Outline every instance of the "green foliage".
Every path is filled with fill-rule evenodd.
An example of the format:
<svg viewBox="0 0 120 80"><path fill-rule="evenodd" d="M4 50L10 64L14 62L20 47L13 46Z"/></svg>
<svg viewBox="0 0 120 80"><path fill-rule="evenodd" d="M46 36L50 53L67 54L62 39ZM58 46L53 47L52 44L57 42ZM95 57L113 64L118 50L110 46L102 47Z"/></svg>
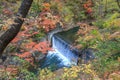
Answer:
<svg viewBox="0 0 120 80"><path fill-rule="evenodd" d="M19 74L20 76L20 74L23 75L22 79L27 80L38 80L34 73L30 72L29 71L25 69L21 69Z"/></svg>
<svg viewBox="0 0 120 80"><path fill-rule="evenodd" d="M77 40L78 44L79 46L79 44L82 45L82 49L87 48L95 48L98 43L98 42L103 40L102 36L99 30L95 29L91 30L89 30L91 31L87 33L83 36L79 36Z"/></svg>
<svg viewBox="0 0 120 80"><path fill-rule="evenodd" d="M104 22L103 27L106 28L110 28L115 27L114 20L119 17L120 17L119 13L113 13L115 14L111 15L109 19ZM119 24L119 26L120 26L120 25Z"/></svg>
<svg viewBox="0 0 120 80"><path fill-rule="evenodd" d="M119 7L117 6L117 2L114 0L104 0L98 1L100 0L97 0L93 1L95 6L93 7L94 11L93 17L94 15L96 19L101 19L99 18L104 17L110 14L111 15L115 12L119 12Z"/></svg>
<svg viewBox="0 0 120 80"><path fill-rule="evenodd" d="M120 60L119 62L120 54L120 39L119 35L120 25L120 14L116 11L119 11L119 9L115 0L106 0L102 0L100 3L99 0L95 0L94 2L93 9L94 12L92 13L91 18L93 17L96 21L91 23L99 28L90 30L90 32L86 32L84 36L79 35L77 42L78 45L82 45L82 48L93 48L96 50L95 55L96 55L96 59L91 64L94 66L88 65L73 66L70 68L64 68L63 71L62 75L56 75L56 73L51 71L55 68L55 65L52 66L48 69L43 69L39 71L40 73L38 77L39 79L44 80L75 80L80 79L85 75L84 79L86 80L90 79L88 78L95 80L92 78L96 77L96 73L97 71L98 75L103 76L105 72L111 72L116 70L120 70ZM87 23L88 22L90 18L85 12L83 5L86 1L87 0L61 0L63 1L55 0L50 0L50 6L51 10L50 13L52 14L59 15L61 19L62 22L65 23L75 22L88 20ZM35 74L27 70L27 69L32 66L26 61L15 56L14 61L18 61L21 66L19 66L19 71L21 72L17 75L21 76L22 74L22 79L29 80L38 80ZM35 16L39 14L43 8L43 2L46 0L34 0L30 12L30 16ZM39 40L46 35L45 34L41 29L39 32L39 33L32 36L33 40ZM19 0L1 0L0 3L1 5L1 1L5 1L6 4L6 1L9 5L12 3L19 5L21 1ZM15 47L10 45L8 52L15 52L17 51ZM12 12L17 12L18 6L14 7L12 7L10 8L14 11ZM8 76L4 72L2 77L5 79L6 79L10 76ZM2 13L3 6L0 6L0 13ZM93 67L96 71L96 72L90 68ZM103 12L101 16L99 15L100 13L98 12ZM2 18L0 18L1 23L2 22ZM16 80L16 78L11 79L14 80ZM32 31L31 31L30 34L34 32ZM100 11L100 6L102 7ZM90 28L86 29L89 30L89 29ZM106 2L106 1L107 1L107 5Z"/></svg>
<svg viewBox="0 0 120 80"><path fill-rule="evenodd" d="M17 48L14 46L10 44L8 48L7 46L8 50L6 50L7 53L7 51L11 52L15 52Z"/></svg>
<svg viewBox="0 0 120 80"><path fill-rule="evenodd" d="M107 12L110 13L111 13L115 11L119 11L119 7L117 6L117 2L114 0L107 0L107 9L108 7ZM105 5L106 4L105 0L103 0L103 4ZM114 6L114 7L113 8L113 6Z"/></svg>
<svg viewBox="0 0 120 80"><path fill-rule="evenodd" d="M97 26L98 28L103 29L104 28L103 23L104 25L104 21L101 19L99 20L98 20L95 22L93 22L93 25Z"/></svg>
<svg viewBox="0 0 120 80"><path fill-rule="evenodd" d="M13 78L10 80L18 80L14 78Z"/></svg>
<svg viewBox="0 0 120 80"><path fill-rule="evenodd" d="M31 13L34 13L35 14L41 11L42 7L42 3L41 0L40 1L38 0L34 0L34 1L31 7Z"/></svg>
<svg viewBox="0 0 120 80"><path fill-rule="evenodd" d="M0 15L2 12L2 6L0 6Z"/></svg>
<svg viewBox="0 0 120 80"><path fill-rule="evenodd" d="M30 63L25 60L18 57L14 57L13 59L14 61L18 61L17 64L18 62L21 66L18 68L23 69L27 69L31 66Z"/></svg>
<svg viewBox="0 0 120 80"><path fill-rule="evenodd" d="M103 34L107 35L105 34L108 32L100 33L102 36L101 35L102 39L102 41L95 30L94 32L93 30L92 34L96 35L98 37L95 37L92 39L86 42L84 41L86 40L80 41L89 47L93 48L97 50L95 54L97 58L96 58L95 62L93 62L94 67L96 70L98 74L98 75L102 75L103 76L105 72L111 72L116 70L120 70L120 64L118 60L119 56L120 57L119 53L120 53L119 47L120 49L120 38L117 38L117 37L112 40L111 40L106 37L108 37L111 35L103 37L102 38Z"/></svg>
<svg viewBox="0 0 120 80"><path fill-rule="evenodd" d="M96 30L92 30L90 33L94 35L98 35L100 33Z"/></svg>
<svg viewBox="0 0 120 80"><path fill-rule="evenodd" d="M85 47L84 48L88 47L86 48L93 48L97 51L95 53L96 59L92 63L93 67L96 71L99 76L103 77L105 73L110 73L115 71L119 71L120 70L119 66L120 68L119 56L120 58L120 33L119 35L120 27L120 22L119 15L120 17L119 13L114 12L116 13L112 14L109 14L109 16L107 16L103 19L98 20L95 22L92 23L97 27L99 28L97 29L91 30L90 33L86 33L86 35L84 36L80 36L78 39L79 44L81 44Z"/></svg>
<svg viewBox="0 0 120 80"><path fill-rule="evenodd" d="M97 49L101 51L98 51L104 54L108 54L107 56L110 55L112 55L119 52L119 50L120 44L117 43L120 43L120 40L116 41L109 41L99 42L98 46L97 44ZM97 54L100 55L99 53ZM100 57L102 56L98 56ZM108 53L106 53L106 52L107 52ZM105 56L104 55L104 57L105 57Z"/></svg>
<svg viewBox="0 0 120 80"><path fill-rule="evenodd" d="M73 15L73 14L69 7L66 7L62 9L62 14L63 12L65 22L68 22L72 19Z"/></svg>
<svg viewBox="0 0 120 80"><path fill-rule="evenodd" d="M41 31L40 29L39 33L32 36L33 39L38 41L44 37L45 37L45 34L42 29Z"/></svg>
<svg viewBox="0 0 120 80"><path fill-rule="evenodd" d="M82 21L80 20L87 19L87 15L86 17L85 12L83 6L83 2L85 1L79 0L81 1L76 0L72 1L71 0L63 1L57 1L59 2L52 0L51 0L50 4L51 2L51 8L54 14L55 13L56 13L60 15L64 23L65 20L65 23L68 23L72 21L73 22Z"/></svg>
<svg viewBox="0 0 120 80"><path fill-rule="evenodd" d="M120 18L119 20L120 14L119 13L115 13L111 15L108 15L110 16L106 18L108 19L103 20L105 19L101 19L95 22L93 22L93 24L101 29L107 28L108 29L116 29L117 27L117 30L120 26L120 22L119 24Z"/></svg>

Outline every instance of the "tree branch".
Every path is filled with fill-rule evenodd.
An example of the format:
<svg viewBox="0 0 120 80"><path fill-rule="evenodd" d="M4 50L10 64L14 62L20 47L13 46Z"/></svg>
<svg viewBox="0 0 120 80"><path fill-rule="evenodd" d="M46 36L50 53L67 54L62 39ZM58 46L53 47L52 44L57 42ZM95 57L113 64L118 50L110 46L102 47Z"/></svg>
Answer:
<svg viewBox="0 0 120 80"><path fill-rule="evenodd" d="M23 0L17 14L13 24L9 26L11 27L10 28L2 34L0 36L0 56L1 56L3 52L6 47L15 37L19 31L24 21L23 18L25 18L30 8L33 1L34 0Z"/></svg>

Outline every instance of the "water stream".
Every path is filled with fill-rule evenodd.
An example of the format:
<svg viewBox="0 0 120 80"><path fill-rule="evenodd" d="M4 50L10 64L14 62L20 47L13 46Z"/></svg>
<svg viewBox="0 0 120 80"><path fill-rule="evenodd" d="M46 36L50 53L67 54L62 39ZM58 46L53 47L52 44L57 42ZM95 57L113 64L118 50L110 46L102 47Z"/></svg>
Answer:
<svg viewBox="0 0 120 80"><path fill-rule="evenodd" d="M52 37L52 49L53 47L54 51L49 51L46 57L46 58L42 64L41 68L42 66L42 68L49 67L53 67L57 69L59 68L66 67L70 67L72 65L77 65L78 57L77 50L75 49L71 49L70 44L68 43L64 40L58 36L54 34Z"/></svg>
<svg viewBox="0 0 120 80"><path fill-rule="evenodd" d="M78 61L78 58L80 58L85 62L83 63L87 63L90 60L94 59L95 57L93 54L93 53L92 49L86 49L81 51L71 47L71 46L75 41L78 37L77 34L76 36L78 29L79 31L79 27L75 27L67 31L63 31L59 28L52 32L51 32L49 36L48 36L51 41L52 45L52 49L53 47L54 51L48 51L48 53L44 61L43 63L42 61L41 68L45 68L46 67L58 69L64 67L70 67L72 65L77 65Z"/></svg>

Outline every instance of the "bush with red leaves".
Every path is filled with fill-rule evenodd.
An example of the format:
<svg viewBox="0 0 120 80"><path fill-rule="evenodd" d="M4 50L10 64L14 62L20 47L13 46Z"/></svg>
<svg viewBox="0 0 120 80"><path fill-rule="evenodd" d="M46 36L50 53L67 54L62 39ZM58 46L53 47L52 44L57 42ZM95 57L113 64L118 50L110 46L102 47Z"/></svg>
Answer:
<svg viewBox="0 0 120 80"><path fill-rule="evenodd" d="M92 9L92 2L93 1L89 0L85 3L84 2L83 8L84 6L85 11L87 14L91 14L93 12Z"/></svg>
<svg viewBox="0 0 120 80"><path fill-rule="evenodd" d="M15 55L27 61L33 65L34 65L34 59L32 55L32 53L36 51L40 52L44 54L47 54L48 51L53 50L50 46L50 43L47 41L43 41L45 42L39 42L38 44L34 42L33 42L26 44L25 48L29 50L29 51L24 52L24 49L23 52L20 54L16 53L18 54L15 54Z"/></svg>

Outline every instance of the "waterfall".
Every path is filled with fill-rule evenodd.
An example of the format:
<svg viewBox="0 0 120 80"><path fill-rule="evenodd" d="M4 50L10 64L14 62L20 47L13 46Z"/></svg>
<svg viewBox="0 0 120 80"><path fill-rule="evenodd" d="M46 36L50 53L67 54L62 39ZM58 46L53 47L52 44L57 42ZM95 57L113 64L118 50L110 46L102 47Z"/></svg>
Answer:
<svg viewBox="0 0 120 80"><path fill-rule="evenodd" d="M48 53L45 60L44 61L42 65L41 63L42 67L41 65L42 68L47 67L53 66L57 68L58 69L59 68L66 67L70 67L72 65L77 65L78 57L77 50L75 49L71 49L70 44L69 44L61 38L54 34L52 37L52 49L53 47L54 51L48 51Z"/></svg>
<svg viewBox="0 0 120 80"><path fill-rule="evenodd" d="M52 42L53 48L57 50L57 52L61 53L63 56L67 58L70 62L74 62L77 63L78 55L77 56L77 51L76 50L71 48L70 46L71 45L66 42L61 38L55 35L54 36L52 39Z"/></svg>

